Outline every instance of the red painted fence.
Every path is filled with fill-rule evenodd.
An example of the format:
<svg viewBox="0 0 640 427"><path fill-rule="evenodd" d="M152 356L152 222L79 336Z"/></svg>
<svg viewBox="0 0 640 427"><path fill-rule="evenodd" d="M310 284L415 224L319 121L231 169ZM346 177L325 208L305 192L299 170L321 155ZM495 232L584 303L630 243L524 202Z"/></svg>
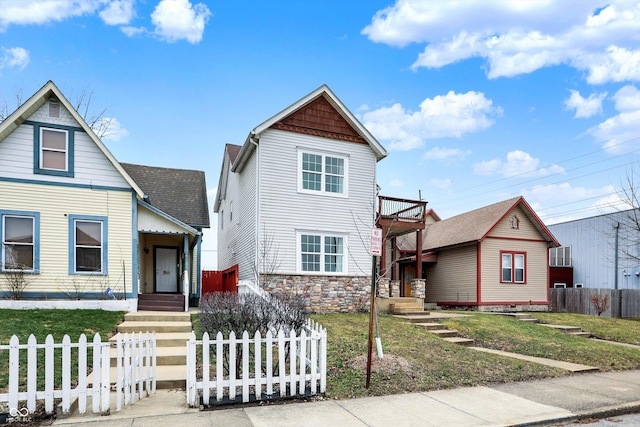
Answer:
<svg viewBox="0 0 640 427"><path fill-rule="evenodd" d="M223 271L202 270L202 293L203 297L206 293L215 292L237 292L238 274L238 266L237 264Z"/></svg>

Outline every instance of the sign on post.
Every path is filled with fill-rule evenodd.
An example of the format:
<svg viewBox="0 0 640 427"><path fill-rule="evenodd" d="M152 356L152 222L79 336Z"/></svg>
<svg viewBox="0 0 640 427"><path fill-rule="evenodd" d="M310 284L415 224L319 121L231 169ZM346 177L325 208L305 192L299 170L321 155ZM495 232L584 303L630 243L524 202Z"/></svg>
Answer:
<svg viewBox="0 0 640 427"><path fill-rule="evenodd" d="M371 256L382 256L382 229L378 228L372 228L371 233Z"/></svg>

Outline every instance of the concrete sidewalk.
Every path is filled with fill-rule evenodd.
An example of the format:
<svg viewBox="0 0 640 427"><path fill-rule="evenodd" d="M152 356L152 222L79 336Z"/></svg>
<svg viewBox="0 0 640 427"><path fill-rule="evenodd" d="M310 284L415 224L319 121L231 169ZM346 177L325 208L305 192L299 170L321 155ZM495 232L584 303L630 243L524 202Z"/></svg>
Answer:
<svg viewBox="0 0 640 427"><path fill-rule="evenodd" d="M55 421L54 425L86 424L92 426L112 426L157 427L161 425L217 426L226 425L242 427L292 426L338 426L343 427L382 426L505 426L560 425L580 417L610 415L640 411L640 370L608 373L581 374L567 377L486 387L476 387L344 400L326 400L221 408L202 412L185 406L185 392L162 390L111 416L77 415Z"/></svg>

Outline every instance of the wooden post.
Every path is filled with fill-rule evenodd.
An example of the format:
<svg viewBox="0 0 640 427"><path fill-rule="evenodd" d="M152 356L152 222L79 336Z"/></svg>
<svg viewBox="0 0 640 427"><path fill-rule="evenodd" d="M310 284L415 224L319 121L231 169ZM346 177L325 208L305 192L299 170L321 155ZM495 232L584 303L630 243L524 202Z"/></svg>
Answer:
<svg viewBox="0 0 640 427"><path fill-rule="evenodd" d="M366 382L365 386L368 390L370 384L371 368L372 345L373 341L374 315L375 306L376 288L376 256L372 256L372 265L371 288L371 295L370 312L369 327L368 344L367 355L367 359Z"/></svg>
<svg viewBox="0 0 640 427"><path fill-rule="evenodd" d="M414 279L422 279L422 229L418 229L417 233L416 242L416 255L415 274Z"/></svg>

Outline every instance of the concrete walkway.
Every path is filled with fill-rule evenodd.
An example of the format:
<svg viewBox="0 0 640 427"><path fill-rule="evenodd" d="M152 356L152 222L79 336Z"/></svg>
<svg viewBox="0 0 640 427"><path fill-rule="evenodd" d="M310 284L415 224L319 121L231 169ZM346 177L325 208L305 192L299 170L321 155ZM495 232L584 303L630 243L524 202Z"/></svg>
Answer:
<svg viewBox="0 0 640 427"><path fill-rule="evenodd" d="M53 425L66 425L156 427L161 425L218 426L225 425L243 427L292 427L307 426L311 427L338 426L342 427L385 426L457 426L507 426L560 425L580 417L607 416L640 411L640 370L623 372L582 374L546 380L481 387L464 388L398 395L370 397L346 400L327 400L219 408L208 411L186 408L185 392L174 390L160 390L154 395L109 416L77 415L55 421Z"/></svg>

